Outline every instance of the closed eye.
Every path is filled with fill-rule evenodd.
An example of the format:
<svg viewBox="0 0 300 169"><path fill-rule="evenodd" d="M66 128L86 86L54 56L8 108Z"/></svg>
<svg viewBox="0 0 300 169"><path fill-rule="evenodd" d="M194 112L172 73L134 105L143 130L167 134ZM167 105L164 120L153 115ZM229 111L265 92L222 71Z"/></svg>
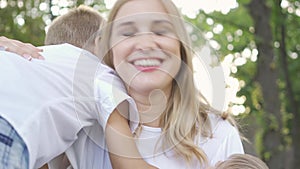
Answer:
<svg viewBox="0 0 300 169"><path fill-rule="evenodd" d="M136 27L135 26L134 22L126 22L119 24L115 27L118 27L116 28L119 36L130 37L135 35L137 31Z"/></svg>
<svg viewBox="0 0 300 169"><path fill-rule="evenodd" d="M152 27L152 32L157 35L160 36L170 36L175 35L174 29L172 24L168 21L162 20L161 20L154 22L154 23Z"/></svg>
<svg viewBox="0 0 300 169"><path fill-rule="evenodd" d="M156 30L158 31L153 31L154 34L160 36L161 36L165 35L169 33L169 31L165 30Z"/></svg>
<svg viewBox="0 0 300 169"><path fill-rule="evenodd" d="M132 31L127 31L129 32L122 32L121 35L126 37L130 37L135 35L136 33Z"/></svg>

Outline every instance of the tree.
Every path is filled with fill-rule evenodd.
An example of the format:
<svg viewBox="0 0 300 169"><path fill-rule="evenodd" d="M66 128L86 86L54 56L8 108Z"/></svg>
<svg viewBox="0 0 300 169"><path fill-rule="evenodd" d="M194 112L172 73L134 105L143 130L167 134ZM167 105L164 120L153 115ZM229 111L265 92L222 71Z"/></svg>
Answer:
<svg viewBox="0 0 300 169"><path fill-rule="evenodd" d="M289 125L292 143L290 149L294 150L291 159L292 165L289 167L294 168L300 165L300 161L295 159L300 159L300 151L299 153L300 145L300 117L299 106L296 95L300 92L295 90L296 82L293 77L295 71L289 68L296 66L299 67L299 59L295 62L290 58L288 53L294 53L290 51L297 49L298 42L288 40L294 37L300 36L298 32L294 32L293 30L299 28L299 17L292 12L288 12L288 10L295 9L300 5L298 1L294 1L290 2L287 8L280 7L283 1L279 0L274 1L274 7L273 14L276 19L274 26L274 32L278 32L276 35L275 33L276 41L280 44L277 51L279 58L279 65L282 73L281 78L284 83L283 92L286 97L286 111L290 113L293 117Z"/></svg>
<svg viewBox="0 0 300 169"><path fill-rule="evenodd" d="M276 67L276 61L273 46L273 40L272 29L270 24L270 20L271 10L266 4L266 0L252 0L248 5L250 14L254 20L255 38L256 43L258 51L259 51L257 65L257 81L261 88L263 99L262 106L264 111L265 117L264 116L265 121L269 126L264 133L263 140L264 146L265 146L263 159L266 161L270 168L284 168L284 164L283 145L281 137L282 119L280 109L281 106L279 98L279 90L277 84L278 75L278 71Z"/></svg>

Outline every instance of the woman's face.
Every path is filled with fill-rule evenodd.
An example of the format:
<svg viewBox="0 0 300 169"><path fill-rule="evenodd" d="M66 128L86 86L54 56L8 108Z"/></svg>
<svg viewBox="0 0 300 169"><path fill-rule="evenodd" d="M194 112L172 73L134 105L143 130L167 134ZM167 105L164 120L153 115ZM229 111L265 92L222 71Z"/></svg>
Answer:
<svg viewBox="0 0 300 169"><path fill-rule="evenodd" d="M129 92L132 91L149 93L155 89L166 91L171 90L172 81L180 69L181 58L180 57L180 43L177 38L173 25L166 11L160 1L161 0L133 0L124 4L120 9L117 14L112 28L111 45L113 56L113 63L117 72L129 88Z"/></svg>

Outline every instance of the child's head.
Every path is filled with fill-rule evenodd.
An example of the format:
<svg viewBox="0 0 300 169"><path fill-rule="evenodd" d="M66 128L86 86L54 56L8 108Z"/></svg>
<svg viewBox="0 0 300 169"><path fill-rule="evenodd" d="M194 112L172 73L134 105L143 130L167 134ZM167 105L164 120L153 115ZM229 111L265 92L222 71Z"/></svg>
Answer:
<svg viewBox="0 0 300 169"><path fill-rule="evenodd" d="M233 155L232 155L226 160L222 162L217 163L214 169L269 169L267 165L260 159L254 156L247 154L235 154Z"/></svg>
<svg viewBox="0 0 300 169"><path fill-rule="evenodd" d="M77 8L71 10L67 13L54 19L54 20L49 27L48 31L45 38L45 45L53 45L57 44L68 43L81 48L87 47L88 50L91 49L93 50L94 46L95 33L101 28L101 26L105 20L102 17L99 12L88 6L81 5Z"/></svg>

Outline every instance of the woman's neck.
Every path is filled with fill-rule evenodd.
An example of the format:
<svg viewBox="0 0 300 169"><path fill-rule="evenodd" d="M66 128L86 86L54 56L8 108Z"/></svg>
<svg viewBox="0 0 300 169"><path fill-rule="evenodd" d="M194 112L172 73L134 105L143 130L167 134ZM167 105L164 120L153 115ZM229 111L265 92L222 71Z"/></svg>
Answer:
<svg viewBox="0 0 300 169"><path fill-rule="evenodd" d="M150 92L141 93L133 90L129 90L129 94L135 101L136 102L140 117L140 123L146 126L155 127L161 127L160 124L160 120L161 116L166 109L170 92L164 92L161 90L154 90Z"/></svg>

